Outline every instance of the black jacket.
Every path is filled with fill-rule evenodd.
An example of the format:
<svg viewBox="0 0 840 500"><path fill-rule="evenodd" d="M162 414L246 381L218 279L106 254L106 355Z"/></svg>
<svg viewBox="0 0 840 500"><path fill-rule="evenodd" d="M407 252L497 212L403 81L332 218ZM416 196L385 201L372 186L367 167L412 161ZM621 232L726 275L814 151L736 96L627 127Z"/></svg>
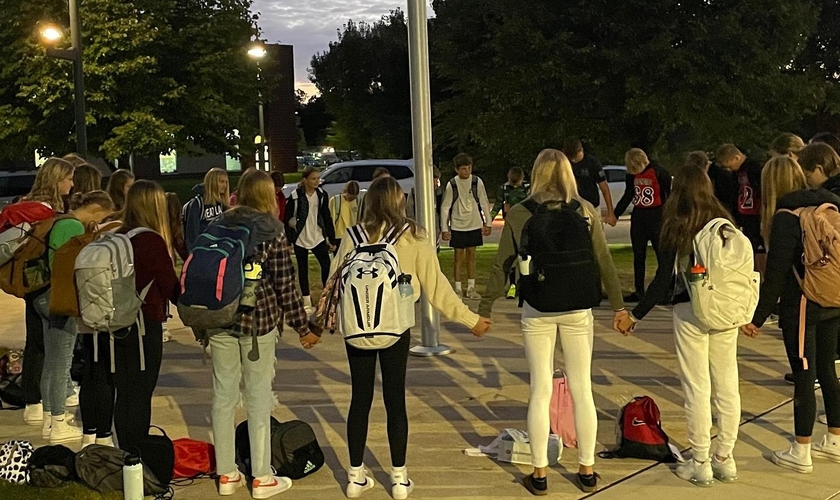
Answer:
<svg viewBox="0 0 840 500"><path fill-rule="evenodd" d="M826 190L831 192L836 195L840 196L840 175L835 175L824 182L824 183L821 187Z"/></svg>
<svg viewBox="0 0 840 500"><path fill-rule="evenodd" d="M305 188L302 183L288 198L286 202L285 221L287 237L292 244L295 244L300 234L304 230L309 213L309 205L305 191ZM318 226L323 232L324 237L329 244L335 244L335 228L329 208L329 198L327 194L320 186L315 192L318 197L318 208L317 222Z"/></svg>
<svg viewBox="0 0 840 500"><path fill-rule="evenodd" d="M192 251L193 245L200 234L205 231L208 225L222 215L228 206L222 204L210 205L206 205L204 201L204 194L205 190L203 184L197 184L191 189L195 196L186 202L182 209L182 221L184 229L184 237L186 248L188 252Z"/></svg>
<svg viewBox="0 0 840 500"><path fill-rule="evenodd" d="M795 265L801 277L804 271L801 261L803 246L799 219L795 215L785 212L776 212L772 221L764 282L761 287L758 304L752 323L759 327L764 323L777 302L779 303L779 316L797 313L802 294L801 288L793 272ZM776 208L792 210L803 207L818 206L825 203L832 203L840 207L840 197L825 189L820 188L798 191L787 195L778 200Z"/></svg>

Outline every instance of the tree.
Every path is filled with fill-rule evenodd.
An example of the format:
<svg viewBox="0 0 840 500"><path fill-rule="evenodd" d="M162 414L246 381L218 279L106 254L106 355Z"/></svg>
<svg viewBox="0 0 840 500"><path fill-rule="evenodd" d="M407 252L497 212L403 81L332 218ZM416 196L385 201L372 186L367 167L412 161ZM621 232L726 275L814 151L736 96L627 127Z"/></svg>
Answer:
<svg viewBox="0 0 840 500"><path fill-rule="evenodd" d="M305 141L305 146L310 147L315 147L324 145L326 140L328 131L331 126L334 118L328 113L323 96L312 96L308 98L299 90L297 109L299 125Z"/></svg>
<svg viewBox="0 0 840 500"><path fill-rule="evenodd" d="M245 54L246 47L258 31L249 0L87 0L80 4L84 52L87 118L89 149L111 158L131 154L148 155L175 148L186 154L198 148L214 153L235 152L239 140L233 130L239 130L244 146L256 130L252 110L256 109L260 89L254 64ZM11 21L0 28L0 105L0 158L20 158L35 149L47 154L62 153L73 150L73 90L72 67L65 61L49 58L38 37L38 25L46 19L67 26L67 1L0 0L0 9ZM262 89L267 94L270 87L264 82Z"/></svg>
<svg viewBox="0 0 840 500"><path fill-rule="evenodd" d="M334 117L331 138L336 149L357 150L367 156L408 158L412 156L407 30L404 12L395 10L372 25L349 21L338 34L338 41L331 42L327 51L314 56L311 63L311 81L317 86L327 112Z"/></svg>
<svg viewBox="0 0 840 500"><path fill-rule="evenodd" d="M804 50L797 59L796 66L818 81L824 81L826 96L825 102L817 108L814 114L806 123L804 128L808 135L818 132L829 131L836 134L840 134L840 32L838 28L840 24L840 0L819 0L818 4L820 16L815 33L809 38Z"/></svg>

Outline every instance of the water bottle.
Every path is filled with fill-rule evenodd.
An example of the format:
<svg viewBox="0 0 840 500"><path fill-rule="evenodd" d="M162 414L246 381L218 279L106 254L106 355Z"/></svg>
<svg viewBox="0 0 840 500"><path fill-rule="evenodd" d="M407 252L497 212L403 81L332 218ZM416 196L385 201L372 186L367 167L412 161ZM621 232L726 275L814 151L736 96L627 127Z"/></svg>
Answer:
<svg viewBox="0 0 840 500"><path fill-rule="evenodd" d="M407 274L401 274L398 278L398 287L401 297L406 298L412 297L414 292L413 287L411 283L412 279L412 276Z"/></svg>
<svg viewBox="0 0 840 500"><path fill-rule="evenodd" d="M699 282L705 280L706 276L706 268L701 264L696 264L690 269L689 276L689 282Z"/></svg>
<svg viewBox="0 0 840 500"><path fill-rule="evenodd" d="M251 312L256 306L256 291L262 278L262 269L260 263L252 262L247 262L244 267L244 282L242 294L240 300L240 311L245 312Z"/></svg>
<svg viewBox="0 0 840 500"><path fill-rule="evenodd" d="M529 276L531 273L531 255L523 256L520 255L519 260L519 272L521 276Z"/></svg>
<svg viewBox="0 0 840 500"><path fill-rule="evenodd" d="M124 461L123 472L123 488L125 500L143 500L144 496L143 473L143 468L139 454L136 452L129 452Z"/></svg>

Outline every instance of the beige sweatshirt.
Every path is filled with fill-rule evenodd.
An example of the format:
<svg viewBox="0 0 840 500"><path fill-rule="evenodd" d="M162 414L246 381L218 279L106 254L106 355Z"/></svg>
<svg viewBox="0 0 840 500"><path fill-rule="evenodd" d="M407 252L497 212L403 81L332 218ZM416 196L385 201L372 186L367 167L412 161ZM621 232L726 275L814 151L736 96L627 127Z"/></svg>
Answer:
<svg viewBox="0 0 840 500"><path fill-rule="evenodd" d="M411 275L415 301L419 299L421 290L425 293L433 307L446 317L470 328L474 327L479 321L479 316L471 311L454 292L446 276L442 273L433 242L425 236L416 238L407 231L398 241L395 247L401 270L405 274ZM343 234L337 254L332 262L330 274L334 273L354 247L352 240L349 235Z"/></svg>

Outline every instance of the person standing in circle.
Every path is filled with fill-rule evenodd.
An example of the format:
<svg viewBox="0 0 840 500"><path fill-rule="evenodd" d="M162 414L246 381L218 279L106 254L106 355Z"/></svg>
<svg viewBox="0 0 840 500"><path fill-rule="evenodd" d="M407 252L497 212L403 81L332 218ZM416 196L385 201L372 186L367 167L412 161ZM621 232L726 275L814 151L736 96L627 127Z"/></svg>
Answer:
<svg viewBox="0 0 840 500"><path fill-rule="evenodd" d="M617 218L613 211L613 202L602 164L597 158L585 152L580 140L574 137L564 139L562 151L571 163L581 197L590 203L597 209L600 205L599 189L603 196L606 206L606 215L603 221L614 227L617 223Z"/></svg>
<svg viewBox="0 0 840 500"><path fill-rule="evenodd" d="M201 233L205 231L210 222L216 219L229 207L230 197L229 179L226 171L219 168L212 168L205 175L203 183L193 187L193 192L197 195L184 205L182 212L185 244L188 252L192 250L195 241Z"/></svg>

